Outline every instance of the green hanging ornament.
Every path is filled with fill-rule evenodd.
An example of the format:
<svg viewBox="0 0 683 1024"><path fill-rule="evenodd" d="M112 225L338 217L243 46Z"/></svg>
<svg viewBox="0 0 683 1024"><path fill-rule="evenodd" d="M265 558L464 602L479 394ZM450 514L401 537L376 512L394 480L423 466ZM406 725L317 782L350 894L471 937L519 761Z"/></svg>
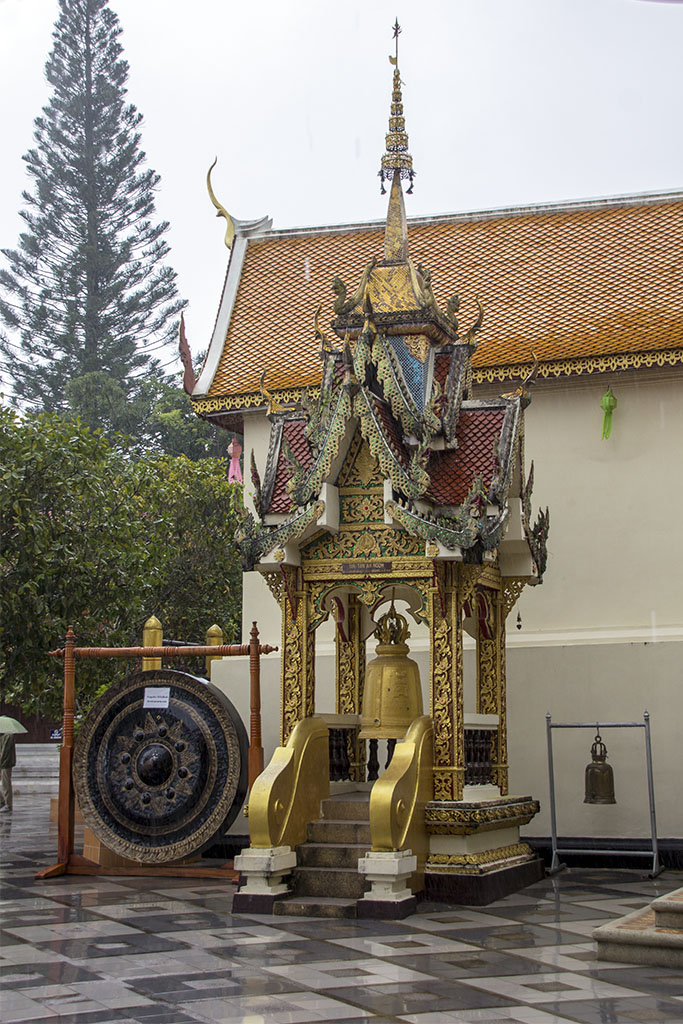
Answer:
<svg viewBox="0 0 683 1024"><path fill-rule="evenodd" d="M610 438L612 423L612 415L617 406L617 401L610 386L601 399L600 404L604 413L603 417L601 439L605 440Z"/></svg>

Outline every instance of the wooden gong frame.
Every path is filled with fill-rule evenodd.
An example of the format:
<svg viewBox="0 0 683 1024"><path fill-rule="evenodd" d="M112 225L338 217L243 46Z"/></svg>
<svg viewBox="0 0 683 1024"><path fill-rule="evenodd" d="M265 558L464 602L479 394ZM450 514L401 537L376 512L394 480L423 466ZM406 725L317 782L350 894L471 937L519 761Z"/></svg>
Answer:
<svg viewBox="0 0 683 1024"><path fill-rule="evenodd" d="M72 774L74 738L76 659L108 658L185 658L189 655L218 657L249 656L250 678L250 738L248 756L249 791L256 777L263 771L264 759L261 731L260 656L277 651L278 647L260 644L257 623L253 622L248 644L202 646L109 648L76 647L74 629L69 626L64 647L50 652L51 656L64 659L63 727L59 771L57 862L35 874L37 879L48 879L66 874L186 877L191 878L219 878L235 882L236 877L231 860L217 868L176 865L146 865L118 867L104 867L74 852L75 830L75 796Z"/></svg>

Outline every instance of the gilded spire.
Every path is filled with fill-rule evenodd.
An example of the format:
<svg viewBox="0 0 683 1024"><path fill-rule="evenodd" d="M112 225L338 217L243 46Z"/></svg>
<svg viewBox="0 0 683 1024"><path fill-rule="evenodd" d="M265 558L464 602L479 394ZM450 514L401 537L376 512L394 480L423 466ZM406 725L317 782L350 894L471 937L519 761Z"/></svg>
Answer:
<svg viewBox="0 0 683 1024"><path fill-rule="evenodd" d="M414 174L411 156L408 151L408 136L405 130L405 121L403 109L400 72L398 65L398 44L401 28L397 19L392 29L395 42L395 55L388 58L394 67L391 112L389 123L389 130L385 137L386 151L382 158L379 174L381 181L381 193L386 194L385 181L394 181L398 178L408 178L410 183L407 193L412 193Z"/></svg>

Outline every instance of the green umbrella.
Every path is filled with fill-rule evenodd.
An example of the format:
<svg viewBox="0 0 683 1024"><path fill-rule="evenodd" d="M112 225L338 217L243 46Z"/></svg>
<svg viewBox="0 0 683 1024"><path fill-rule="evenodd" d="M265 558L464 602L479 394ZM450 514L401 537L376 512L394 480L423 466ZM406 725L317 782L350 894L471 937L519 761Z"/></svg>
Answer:
<svg viewBox="0 0 683 1024"><path fill-rule="evenodd" d="M17 720L8 716L0 716L0 734L15 733L26 733L28 730Z"/></svg>

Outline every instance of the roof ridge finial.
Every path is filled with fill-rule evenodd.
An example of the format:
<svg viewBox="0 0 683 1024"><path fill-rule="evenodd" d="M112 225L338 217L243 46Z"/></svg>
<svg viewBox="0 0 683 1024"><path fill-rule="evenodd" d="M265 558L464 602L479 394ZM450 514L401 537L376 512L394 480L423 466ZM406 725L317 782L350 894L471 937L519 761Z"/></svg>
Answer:
<svg viewBox="0 0 683 1024"><path fill-rule="evenodd" d="M389 130L385 137L386 151L382 158L379 174L381 181L381 193L386 194L385 181L393 181L395 177L409 179L410 185L406 194L411 194L413 190L413 179L415 175L412 165L412 157L408 151L408 136L405 130L400 73L398 65L398 56L399 36L402 30L397 18L393 27L393 37L395 41L395 56L389 56L390 63L394 66L391 111L389 122Z"/></svg>

